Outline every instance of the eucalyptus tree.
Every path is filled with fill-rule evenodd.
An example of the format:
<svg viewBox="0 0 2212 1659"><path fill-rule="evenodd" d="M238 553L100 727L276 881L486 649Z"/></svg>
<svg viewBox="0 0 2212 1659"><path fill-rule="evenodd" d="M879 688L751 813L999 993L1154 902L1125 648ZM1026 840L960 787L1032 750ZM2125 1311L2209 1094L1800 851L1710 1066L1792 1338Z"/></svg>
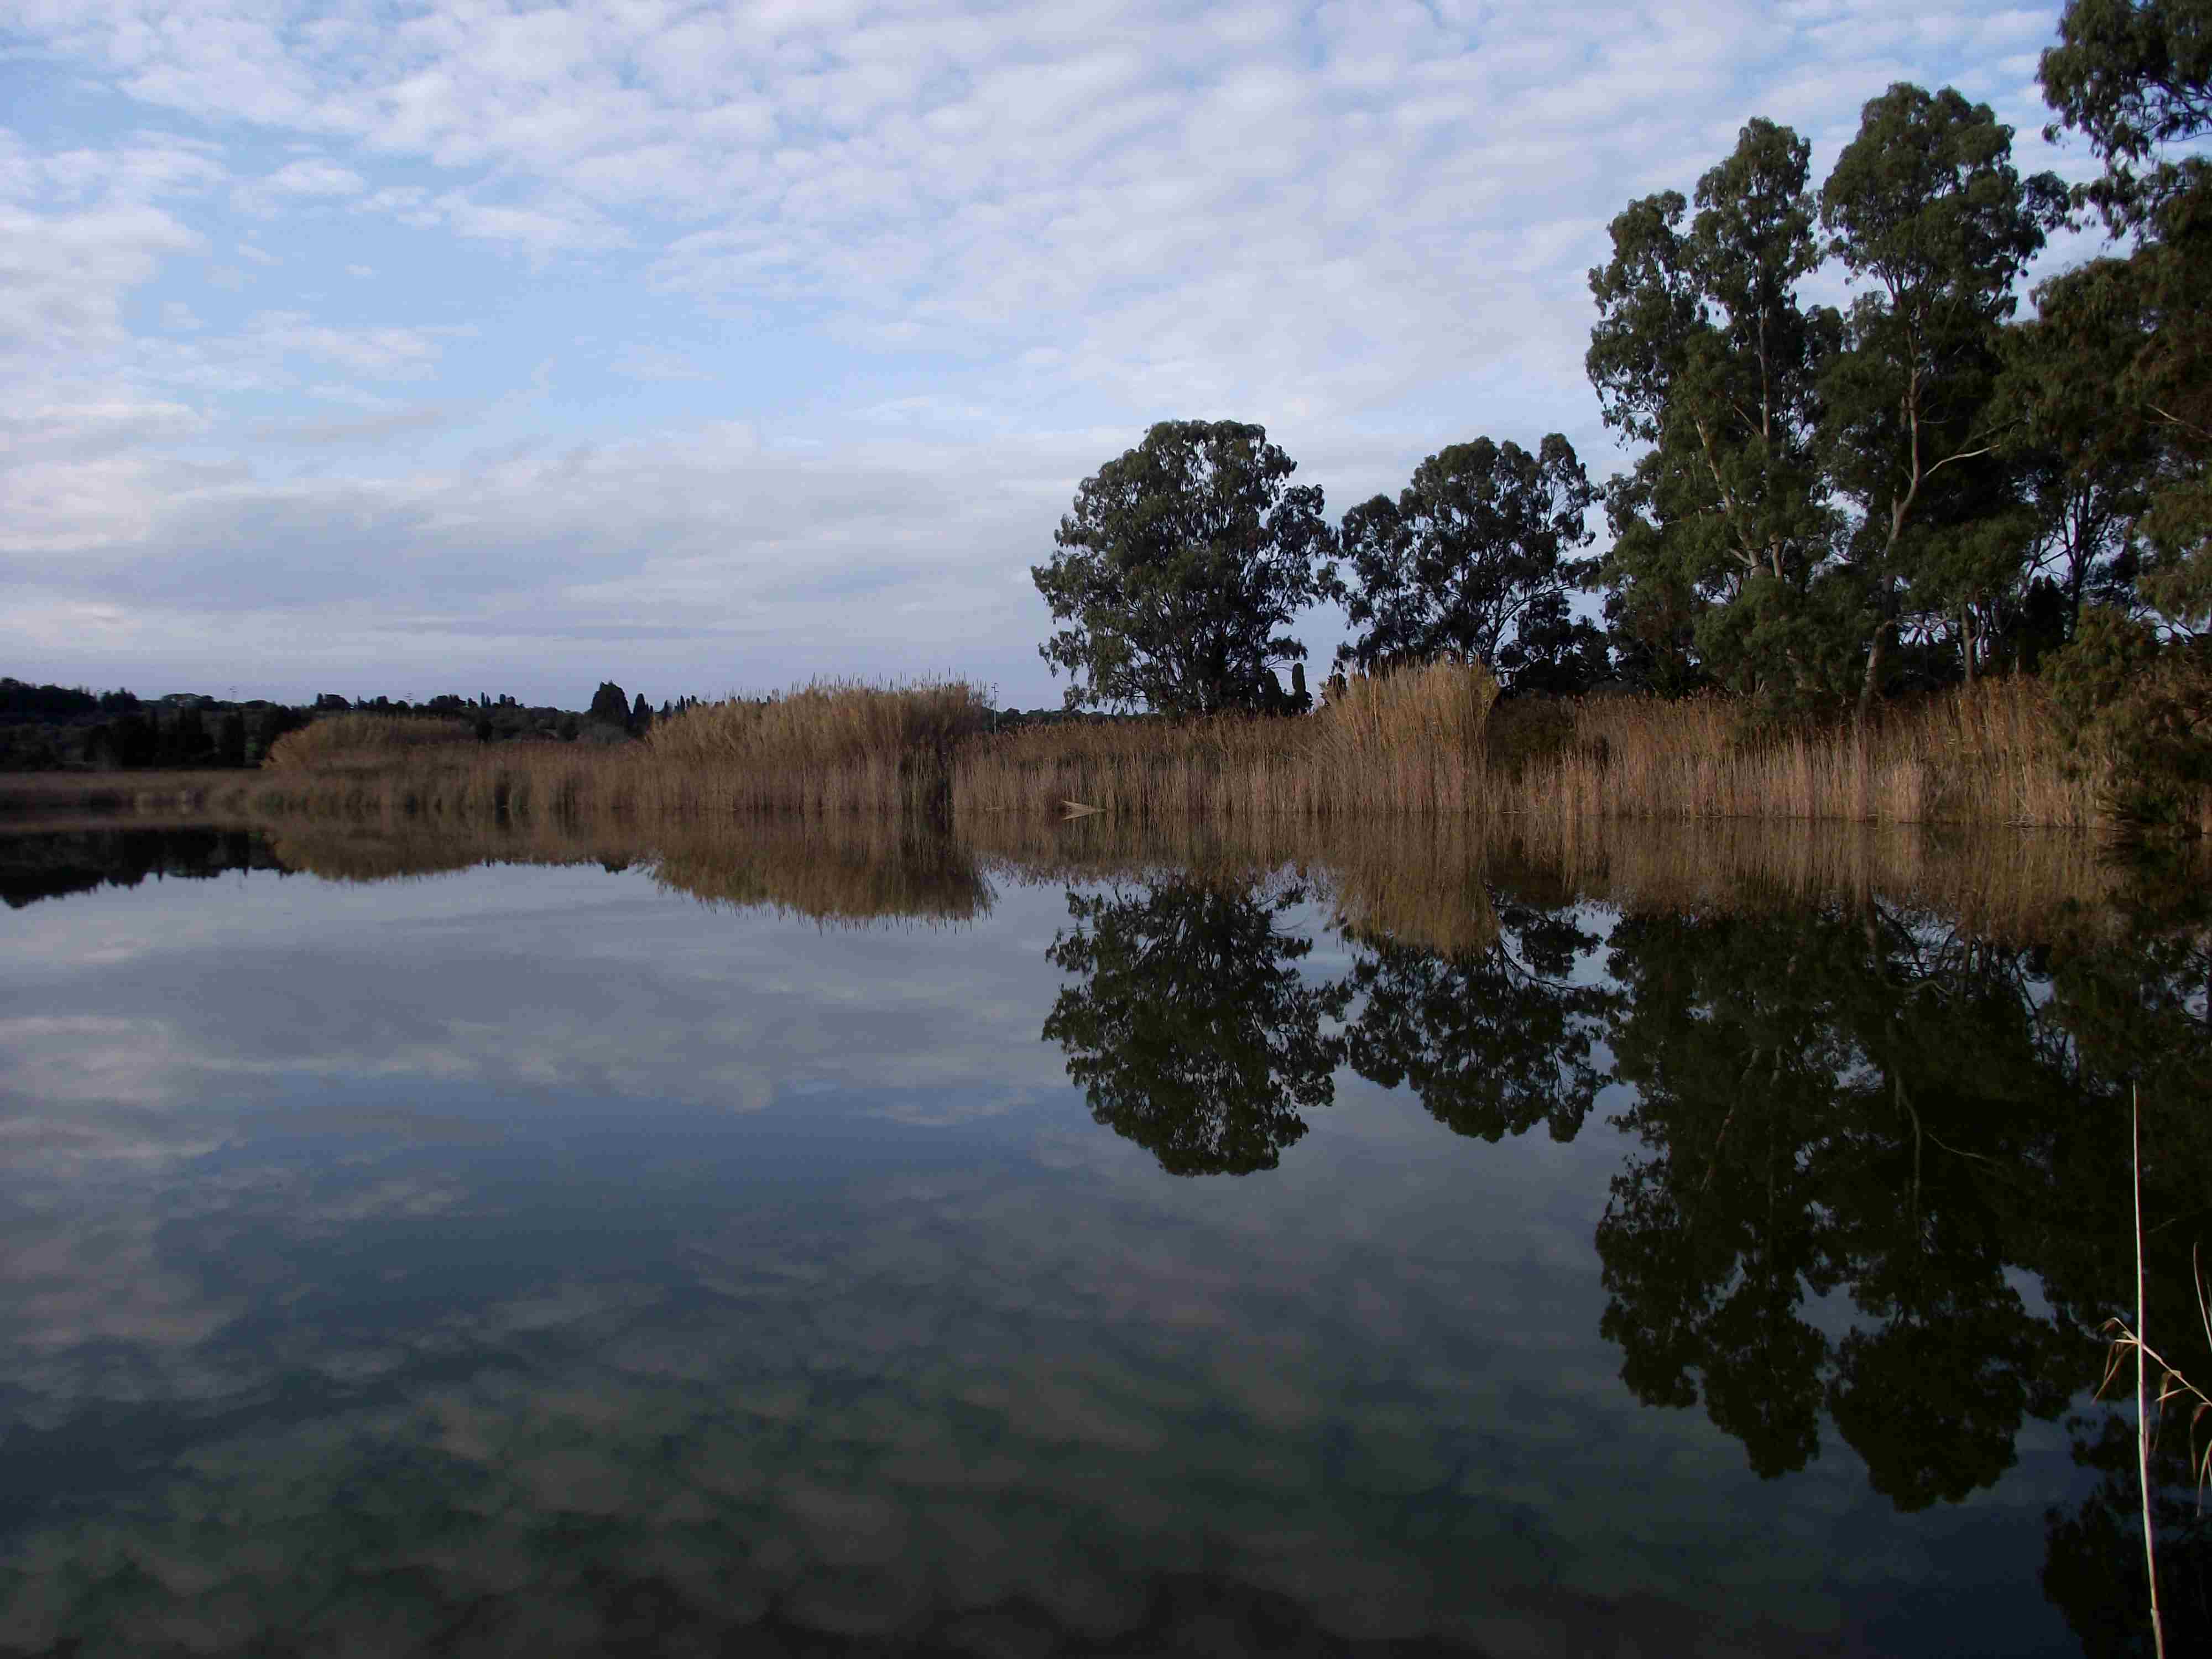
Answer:
<svg viewBox="0 0 2212 1659"><path fill-rule="evenodd" d="M1997 443L2001 412L1996 398L2002 330L2017 307L2019 277L2065 213L2066 191L2054 174L2022 178L2010 162L2012 130L1955 91L1898 83L1864 106L1860 128L1821 189L1820 214L1832 252L1862 292L1845 317L1844 345L1820 377L1823 455L1835 489L1857 516L1846 563L1856 587L1864 665L1857 702L1862 718L1879 690L1901 618L1914 608L1948 611L2004 580L2032 533Z"/></svg>
<svg viewBox="0 0 2212 1659"><path fill-rule="evenodd" d="M2132 605L2140 562L2139 526L2160 459L2151 428L2128 408L2123 383L2142 343L2137 319L2068 305L2063 299L2057 308L2007 330L1998 394L2005 418L2002 445L2017 466L2024 499L2035 515L2027 568L2049 580L2061 604L2062 645L2074 637L2085 607ZM2048 301L2054 290L2047 284L2038 297Z"/></svg>
<svg viewBox="0 0 2212 1659"><path fill-rule="evenodd" d="M2086 468L2116 473L2147 449L2135 531L2140 559L2129 606L2091 608L2051 674L2062 715L2078 754L2101 778L2106 806L2127 830L2190 829L2197 821L2197 795L2212 777L2212 163L2186 149L2212 132L2212 4L2204 0L2072 0L2039 69L2046 96L2057 117L2046 137L2069 128L2084 136L2106 171L2079 192L2129 246L2046 283L2037 294L2048 341L2041 373L2026 389L2034 415L2076 440ZM2084 385L2102 394L2084 410Z"/></svg>
<svg viewBox="0 0 2212 1659"><path fill-rule="evenodd" d="M2212 0L2073 0L2060 19L2060 44L2044 54L2039 71L2046 95L2062 125L2084 134L2106 172L2081 193L2099 206L2116 234L2132 234L2135 244L2126 257L2100 259L2047 283L2039 295L2045 315L2062 336L2109 358L2112 337L2123 336L2129 349L2116 377L2106 443L2127 443L2140 431L2160 453L2142 521L2150 555L2142 579L2142 597L2168 618L2202 629L2212 618L2212 161L2172 149L2212 135Z"/></svg>
<svg viewBox="0 0 2212 1659"><path fill-rule="evenodd" d="M2212 0L2070 0L2058 21L2059 44L2043 53L2039 75L2048 102L2059 118L2045 135L2055 140L2061 127L2082 132L2107 171L2084 191L2118 231L2140 223L2171 196L2196 188L2200 167L2190 160L2168 160L2167 149L2212 132Z"/></svg>
<svg viewBox="0 0 2212 1659"><path fill-rule="evenodd" d="M1545 436L1535 453L1484 436L1428 456L1396 501L1380 494L1346 513L1338 538L1357 581L1348 586L1332 564L1322 575L1322 592L1341 603L1359 635L1338 650L1338 660L1367 671L1395 659L1445 656L1480 661L1506 674L1573 640L1566 599L1588 572L1571 555L1594 539L1584 520L1599 497L1568 439L1556 433Z"/></svg>
<svg viewBox="0 0 2212 1659"><path fill-rule="evenodd" d="M1293 616L1318 596L1321 569L1333 544L1320 488L1288 484L1296 465L1257 424L1170 421L1152 426L1142 442L1085 480L1054 537L1058 552L1030 574L1060 629L1038 649L1054 673L1068 672L1067 708L1138 708L1184 715L1270 707L1276 690L1273 665L1302 661L1306 647L1284 630Z"/></svg>
<svg viewBox="0 0 2212 1659"><path fill-rule="evenodd" d="M1632 203L1611 224L1613 259L1589 274L1600 313L1586 363L1607 426L1646 449L1630 472L1610 482L1607 504L1615 541L1601 568L1613 617L1679 639L1686 622L1708 670L1742 688L1790 689L1817 671L1803 633L1806 592L1832 553L1838 529L1819 459L1820 376L1839 347L1840 321L1833 309L1802 303L1798 289L1822 260L1808 174L1808 144L1788 128L1757 118L1742 129L1735 152L1698 181L1694 216L1680 192L1667 191Z"/></svg>

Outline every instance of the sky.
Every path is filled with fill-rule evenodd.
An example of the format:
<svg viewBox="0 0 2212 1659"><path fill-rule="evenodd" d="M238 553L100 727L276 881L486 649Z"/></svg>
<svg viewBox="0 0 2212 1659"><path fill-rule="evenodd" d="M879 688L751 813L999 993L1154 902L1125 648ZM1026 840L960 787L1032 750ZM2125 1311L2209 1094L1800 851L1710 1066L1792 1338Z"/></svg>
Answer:
<svg viewBox="0 0 2212 1659"><path fill-rule="evenodd" d="M820 678L968 678L1017 708L1060 702L1037 647L1054 626L1031 580L1079 483L1167 418L1259 422L1339 516L1451 442L1568 435L1596 477L1620 466L1582 369L1609 219L1634 198L1693 185L1755 115L1791 125L1812 141L1815 183L1889 83L1953 84L2014 125L2021 170L2094 171L2079 140L2047 147L2035 66L2062 8L1896 0L1697 3L1181 4L1172 0L1060 0L1049 6L817 0L303 4L276 0L0 0L0 672L33 681L236 696L500 695L581 708L603 678L651 700L766 691ZM1318 669L1343 635L1341 614L1322 607L1298 623Z"/></svg>

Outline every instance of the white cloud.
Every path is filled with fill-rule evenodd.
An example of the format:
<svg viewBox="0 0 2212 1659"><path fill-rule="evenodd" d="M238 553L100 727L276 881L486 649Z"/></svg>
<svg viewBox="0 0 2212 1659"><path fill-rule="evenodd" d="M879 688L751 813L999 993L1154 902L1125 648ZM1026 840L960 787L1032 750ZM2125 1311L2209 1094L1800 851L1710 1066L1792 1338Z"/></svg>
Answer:
<svg viewBox="0 0 2212 1659"><path fill-rule="evenodd" d="M368 189L367 181L356 171L321 158L307 158L289 163L270 173L238 186L232 193L232 203L243 211L262 217L273 217L289 201L302 198L332 198L358 196Z"/></svg>
<svg viewBox="0 0 2212 1659"><path fill-rule="evenodd" d="M396 19L289 0L205 0L155 16L134 0L23 0L15 24L28 49L129 107L131 131L98 149L0 136L0 347L36 403L187 400L213 421L195 443L262 454L276 432L338 434L284 446L298 467L328 471L368 453L376 431L322 419L304 400L336 395L387 420L377 386L404 381L426 406L481 409L505 441L544 431L586 459L540 487L578 514L609 564L588 581L635 627L684 625L630 581L650 522L675 538L648 562L671 583L692 543L750 546L751 502L696 476L696 432L606 434L586 377L627 380L626 406L673 398L684 380L831 443L823 476L878 464L867 432L913 433L933 499L1066 456L974 568L1016 568L1040 554L1076 480L1159 417L1199 414L1262 420L1343 506L1456 438L1566 431L1605 463L1582 362L1591 314L1583 274L1604 256L1607 221L1636 194L1692 185L1753 113L1797 125L1824 167L1890 79L1954 80L2020 126L2022 160L2043 165L2033 60L2052 31L2048 11L1869 0L1675 8L1456 3L1228 7L1194 0L1091 0L1012 11L984 1L434 8ZM106 511L118 546L159 544L169 475L155 466L127 478L89 475L38 538L92 538ZM550 526L493 483L473 506L483 561L535 562ZM237 252L198 280L270 295L258 315L153 288L219 235ZM287 497L286 534L329 546L311 568L346 568L349 529ZM373 501L443 496L442 474L324 478ZM623 330L562 299L568 279L658 315ZM797 571L884 561L810 532ZM683 316L722 328L720 345L658 346L647 331ZM501 380L469 380L448 346L472 322ZM516 370L563 353L565 403ZM197 332L134 331L134 302L150 316L206 319ZM246 243L209 210L226 203L268 223ZM1112 430L1085 454L1054 434L1110 417ZM996 616L1031 638L1043 628L1035 596ZM222 408L246 395L301 399L289 413ZM970 568L941 529L933 544L945 570ZM222 141L162 134L180 116ZM574 496L601 482L623 508ZM949 622L939 659L966 648ZM362 314L388 292L406 311ZM663 475L696 495L672 504Z"/></svg>

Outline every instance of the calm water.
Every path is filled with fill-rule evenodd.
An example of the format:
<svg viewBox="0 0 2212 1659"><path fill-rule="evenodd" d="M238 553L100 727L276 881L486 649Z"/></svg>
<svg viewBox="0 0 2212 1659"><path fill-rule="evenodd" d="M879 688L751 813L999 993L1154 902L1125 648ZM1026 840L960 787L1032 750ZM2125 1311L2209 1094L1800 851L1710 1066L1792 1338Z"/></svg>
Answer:
<svg viewBox="0 0 2212 1659"><path fill-rule="evenodd" d="M2187 1357L2188 1248L2212 1231L2205 921L2194 876L2115 877L2066 847L1699 849L1620 845L1572 866L1432 846L1292 859L1082 841L990 852L907 841L507 848L321 833L320 840L191 831L0 836L0 1653L199 1653L2058 1654L2136 1650L2141 1556L2127 1421L2095 1402L2102 1321L2131 1298L2127 1097L2143 1091L2154 1323ZM2206 1523L2186 1493L2180 1425L2163 1442L2170 1632L2202 1619Z"/></svg>

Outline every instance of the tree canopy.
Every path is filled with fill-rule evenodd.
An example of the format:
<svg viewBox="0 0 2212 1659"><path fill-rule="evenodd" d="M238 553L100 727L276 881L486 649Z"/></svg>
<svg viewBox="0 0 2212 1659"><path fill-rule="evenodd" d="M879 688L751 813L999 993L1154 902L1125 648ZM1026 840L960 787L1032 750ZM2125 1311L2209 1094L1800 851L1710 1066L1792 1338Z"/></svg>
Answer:
<svg viewBox="0 0 2212 1659"><path fill-rule="evenodd" d="M1598 496L1568 440L1556 432L1543 438L1536 454L1486 437L1449 447L1425 459L1395 501L1380 494L1346 514L1339 542L1358 583L1348 586L1331 565L1322 585L1364 631L1340 651L1338 659L1367 671L1395 659L1447 656L1484 663L1509 675L1537 653L1553 647L1567 620L1567 595L1586 573L1570 555L1594 538L1583 521Z"/></svg>
<svg viewBox="0 0 2212 1659"><path fill-rule="evenodd" d="M1085 480L1054 537L1059 551L1031 573L1060 629L1038 649L1054 673L1068 673L1067 708L1149 708L1177 715L1261 709L1276 702L1275 666L1303 660L1307 648L1284 629L1319 594L1320 565L1334 543L1320 489L1288 483L1296 465L1258 425L1188 421L1156 423L1142 442Z"/></svg>

